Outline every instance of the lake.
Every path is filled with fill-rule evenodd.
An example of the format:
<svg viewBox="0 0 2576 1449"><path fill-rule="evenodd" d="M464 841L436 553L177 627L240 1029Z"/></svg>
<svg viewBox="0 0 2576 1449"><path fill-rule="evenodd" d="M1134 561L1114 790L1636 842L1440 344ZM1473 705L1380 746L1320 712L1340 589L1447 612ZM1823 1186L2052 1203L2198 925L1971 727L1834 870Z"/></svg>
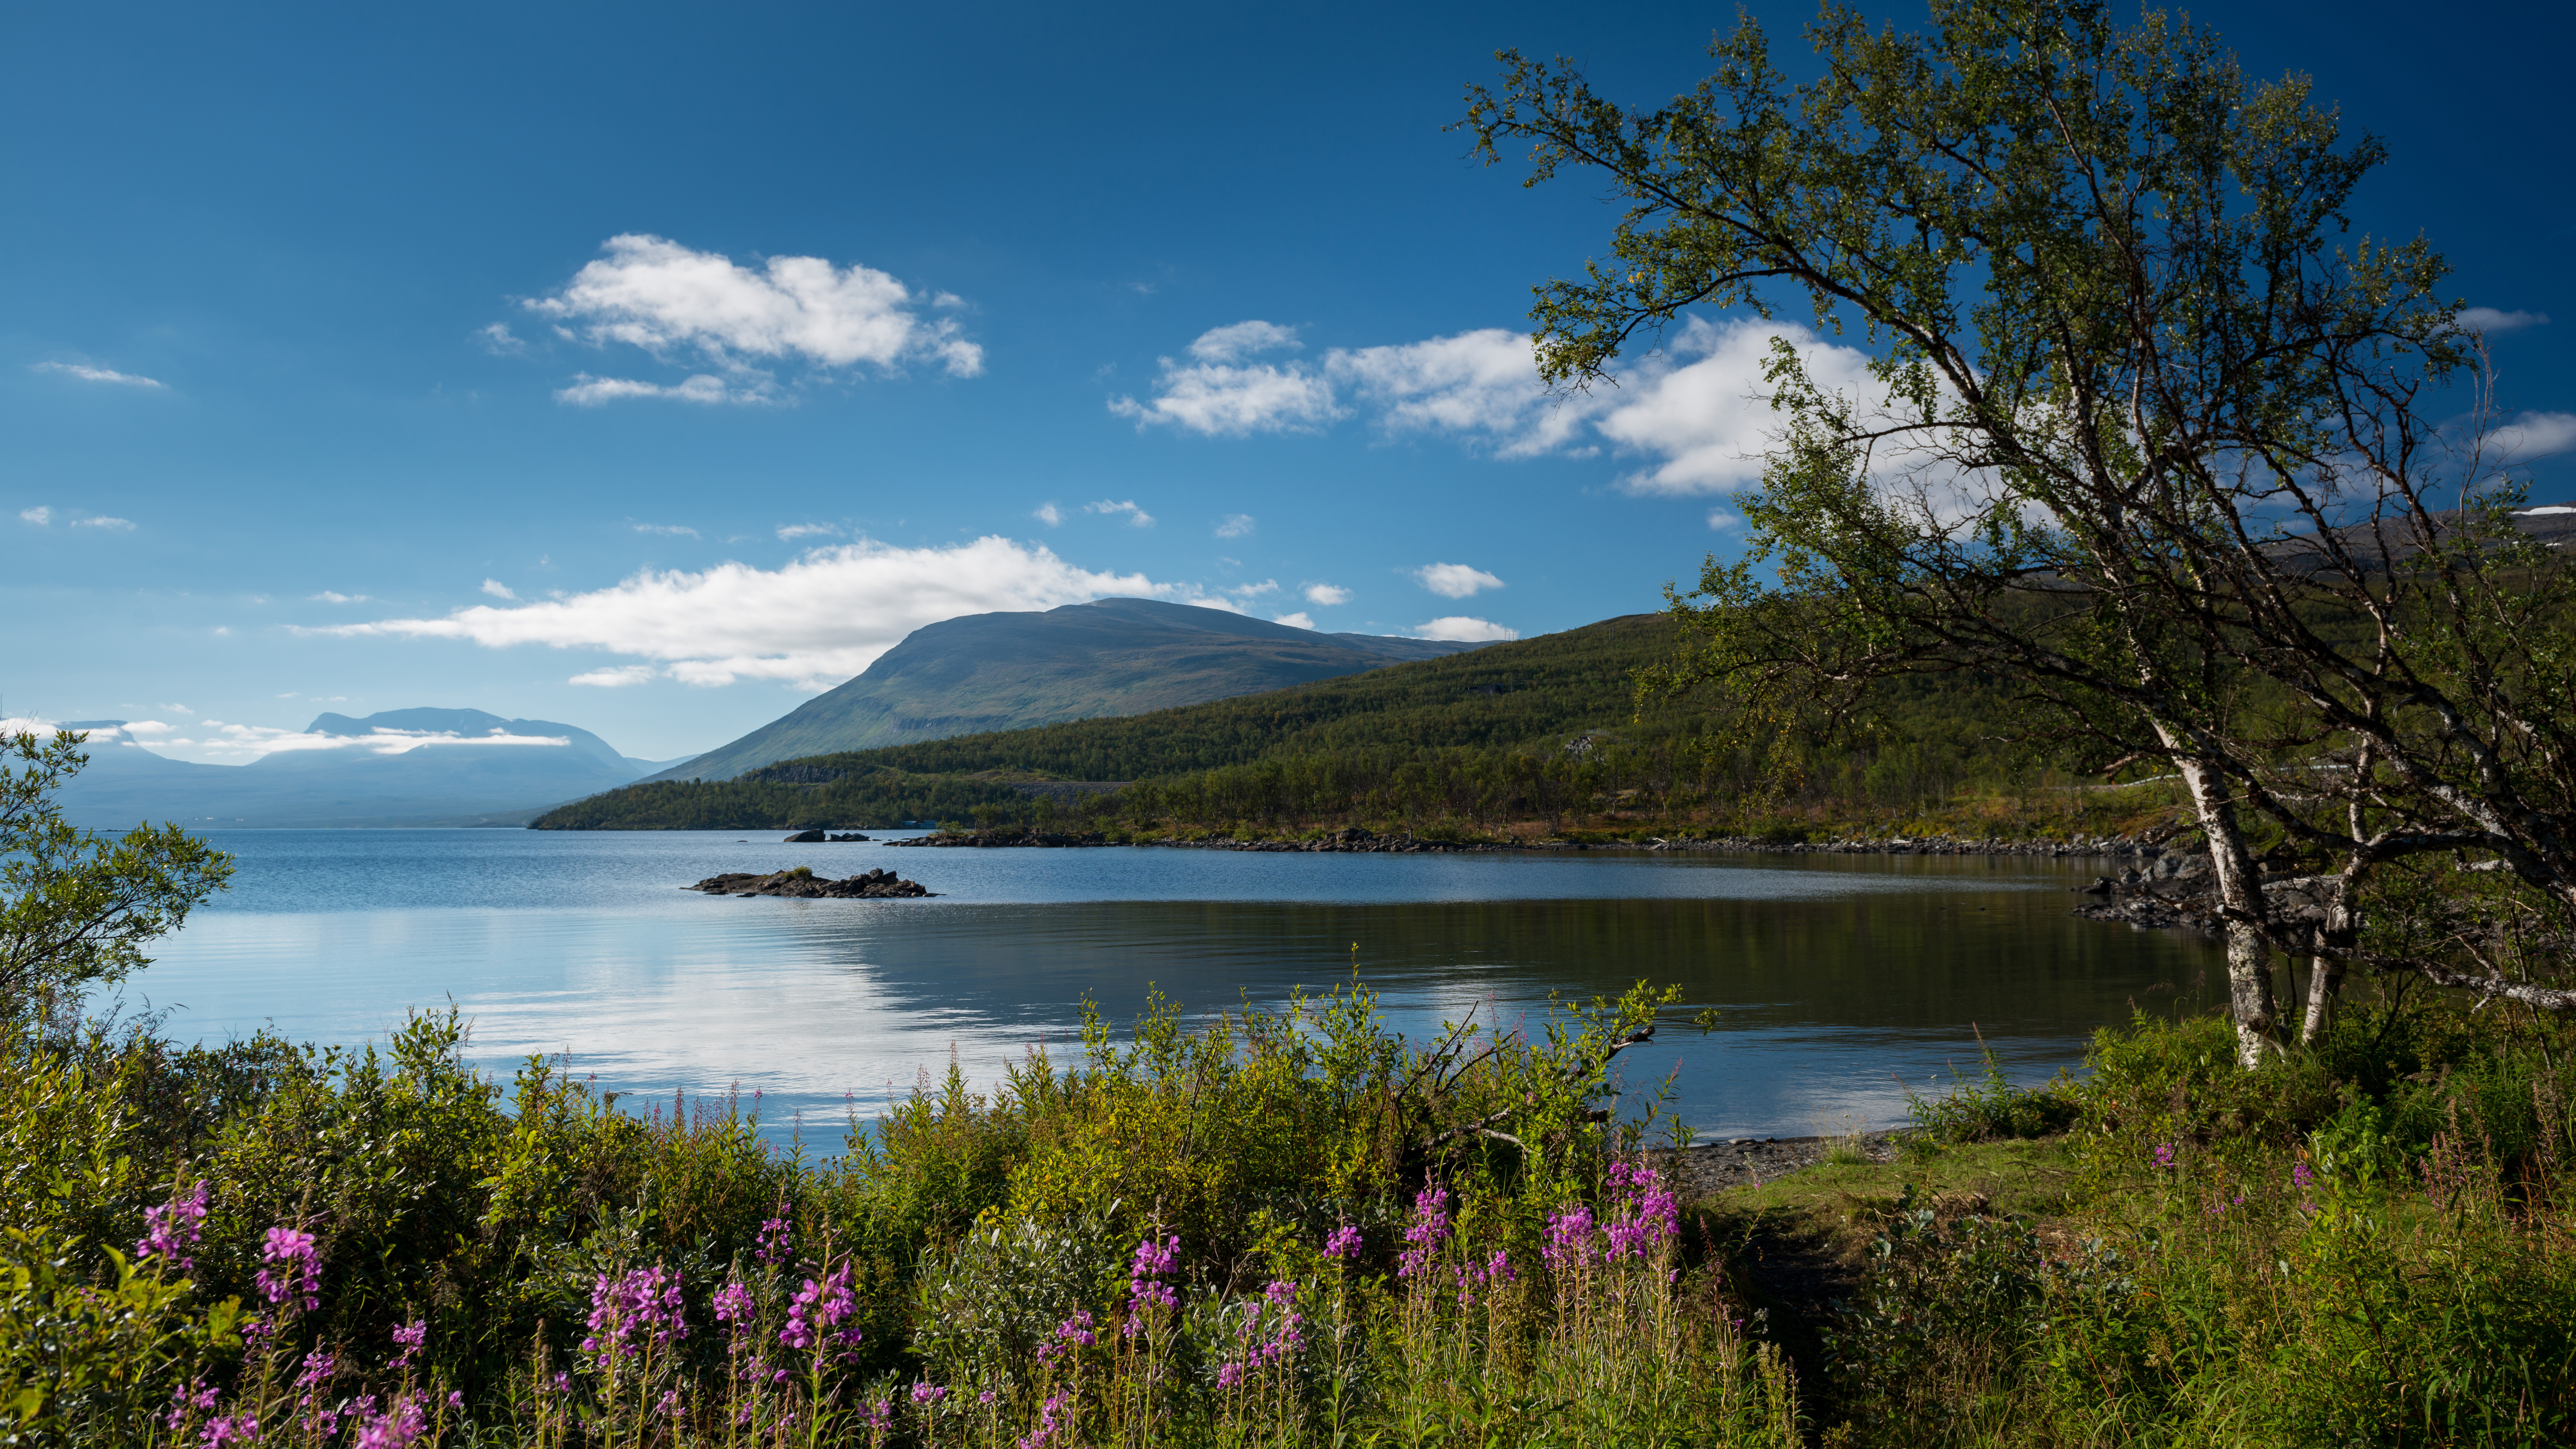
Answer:
<svg viewBox="0 0 2576 1449"><path fill-rule="evenodd" d="M1632 1088L1675 1069L1678 1110L1705 1137L1796 1135L1902 1121L1905 1083L1922 1089L1978 1068L1978 1032L2021 1081L2077 1065L2092 1029L2206 990L2220 954L2200 938L2079 920L2069 895L2099 864L2013 857L1727 856L1610 851L1484 855L1271 854L1161 848L888 850L872 844L782 845L775 834L422 831L209 831L239 861L234 889L195 916L127 986L128 1001L168 1011L164 1030L182 1040L219 1040L269 1026L299 1041L379 1042L411 1009L458 1006L473 1023L473 1059L504 1077L529 1054L559 1055L617 1092L759 1093L765 1133L835 1151L849 1110L867 1118L953 1058L983 1084L1034 1044L1071 1039L1086 996L1123 1021L1156 989L1199 1012L1330 988L1359 972L1397 1028L1418 1036L1474 1010L1480 1021L1536 1021L1552 994L1590 998L1649 978L1723 1014L1713 1033L1678 1024L1620 1059ZM935 899L865 901L715 898L679 889L708 875L804 865L837 876L886 865L940 893Z"/></svg>

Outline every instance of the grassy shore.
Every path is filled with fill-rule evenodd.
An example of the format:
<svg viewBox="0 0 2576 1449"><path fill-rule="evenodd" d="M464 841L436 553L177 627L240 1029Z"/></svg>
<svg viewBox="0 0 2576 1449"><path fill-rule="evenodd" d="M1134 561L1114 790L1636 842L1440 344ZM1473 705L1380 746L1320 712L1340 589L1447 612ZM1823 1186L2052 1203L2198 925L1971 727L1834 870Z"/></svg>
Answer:
<svg viewBox="0 0 2576 1449"><path fill-rule="evenodd" d="M1688 1029L1670 999L1641 990L1497 1040L1467 1023L1428 1043L1388 1035L1361 990L1189 1027L1162 1001L1119 1031L1099 1017L1065 1061L1035 1054L988 1094L951 1076L820 1159L767 1148L737 1101L622 1110L540 1061L503 1087L464 1068L454 1021L420 1018L384 1052L322 1053L270 1039L181 1052L142 1034L12 1037L0 1117L0 1428L22 1443L385 1445L1116 1444L2433 1444L2566 1442L2576 1401L2576 1143L2569 1118L2576 1038L2556 1024L2418 998L2354 1002L2323 1048L2240 1072L2217 1017L2143 1018L2097 1038L2086 1075L2029 1092L1991 1073L1924 1102L1894 1161L1856 1150L1763 1185L1693 1197L1659 1115L1620 1128L1599 1116L1613 1059L1649 1027Z"/></svg>

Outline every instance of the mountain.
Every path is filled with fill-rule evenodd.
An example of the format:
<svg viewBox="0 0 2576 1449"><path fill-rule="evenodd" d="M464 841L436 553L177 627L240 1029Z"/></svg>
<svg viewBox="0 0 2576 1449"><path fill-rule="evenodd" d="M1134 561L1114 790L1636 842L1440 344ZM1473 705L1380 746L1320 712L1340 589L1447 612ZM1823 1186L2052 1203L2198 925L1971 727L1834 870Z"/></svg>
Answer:
<svg viewBox="0 0 2576 1449"><path fill-rule="evenodd" d="M124 828L147 818L203 827L365 827L520 824L555 803L615 788L653 770L658 764L625 758L592 732L555 722L505 718L479 710L413 709L382 712L359 719L326 712L304 734L353 741L347 745L280 749L242 766L196 764L154 755L114 720L72 722L65 727L89 732L89 765L59 795L68 818L90 828Z"/></svg>
<svg viewBox="0 0 2576 1449"><path fill-rule="evenodd" d="M1436 783L1462 756L1509 769L1516 754L1559 755L1587 740L1663 741L1685 726L1692 711L1660 705L1641 711L1631 671L1670 659L1677 636L1662 615L1636 615L1464 653L1139 715L1096 718L795 759L722 781L644 781L549 811L532 822L539 829L733 829L824 824L870 828L916 819L961 820L982 808L1013 818L1042 793L1068 805L1109 782L1167 782L1229 771L1278 772L1285 778L1320 770L1343 801L1374 789L1412 790Z"/></svg>
<svg viewBox="0 0 2576 1449"><path fill-rule="evenodd" d="M1243 695L1461 652L1481 646L1355 634L1323 634L1212 609L1131 598L1108 598L1041 612L1004 612L956 618L917 629L856 677L758 730L652 779L725 780L780 760L1109 716L1127 716Z"/></svg>

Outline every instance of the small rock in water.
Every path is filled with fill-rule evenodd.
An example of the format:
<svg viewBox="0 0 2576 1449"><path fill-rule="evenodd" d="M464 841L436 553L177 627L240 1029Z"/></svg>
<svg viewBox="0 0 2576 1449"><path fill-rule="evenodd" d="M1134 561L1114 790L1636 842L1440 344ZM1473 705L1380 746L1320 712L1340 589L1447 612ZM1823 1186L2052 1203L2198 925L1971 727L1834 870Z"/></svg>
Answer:
<svg viewBox="0 0 2576 1449"><path fill-rule="evenodd" d="M890 870L878 869L838 880L816 875L807 867L769 874L727 873L703 880L687 888L711 894L847 899L908 898L926 897L933 894L917 882L903 879Z"/></svg>

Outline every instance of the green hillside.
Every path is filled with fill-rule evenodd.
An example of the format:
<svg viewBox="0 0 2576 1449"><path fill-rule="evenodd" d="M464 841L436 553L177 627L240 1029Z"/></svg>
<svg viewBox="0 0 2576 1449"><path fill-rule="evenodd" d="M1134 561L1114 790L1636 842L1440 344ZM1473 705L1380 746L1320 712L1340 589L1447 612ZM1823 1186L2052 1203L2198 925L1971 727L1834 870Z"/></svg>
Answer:
<svg viewBox="0 0 2576 1449"><path fill-rule="evenodd" d="M1487 830L1521 821L1562 829L1614 817L1670 819L1810 802L1902 810L1974 787L2030 780L2031 766L1995 736L2008 711L2001 697L1972 679L1924 679L1885 695L1874 735L1837 744L1773 742L1757 753L1713 747L1705 709L1662 702L1639 711L1631 672L1669 657L1676 635L1663 615L1637 615L1455 656L1153 713L966 736L784 761L728 782L646 782L559 808L534 822L546 829L884 828L912 822L1081 820L1126 830L1250 826L1270 830L1356 823ZM1124 789L1087 799L1025 788L1043 782L1122 782ZM1769 794L1785 759L1800 784L1785 799Z"/></svg>
<svg viewBox="0 0 2576 1449"><path fill-rule="evenodd" d="M651 778L658 780L728 780L780 760L1173 708L1457 653L1475 645L1376 636L1319 633L1214 609L1133 598L1107 598L1053 609L963 616L919 628L854 678L739 739Z"/></svg>

